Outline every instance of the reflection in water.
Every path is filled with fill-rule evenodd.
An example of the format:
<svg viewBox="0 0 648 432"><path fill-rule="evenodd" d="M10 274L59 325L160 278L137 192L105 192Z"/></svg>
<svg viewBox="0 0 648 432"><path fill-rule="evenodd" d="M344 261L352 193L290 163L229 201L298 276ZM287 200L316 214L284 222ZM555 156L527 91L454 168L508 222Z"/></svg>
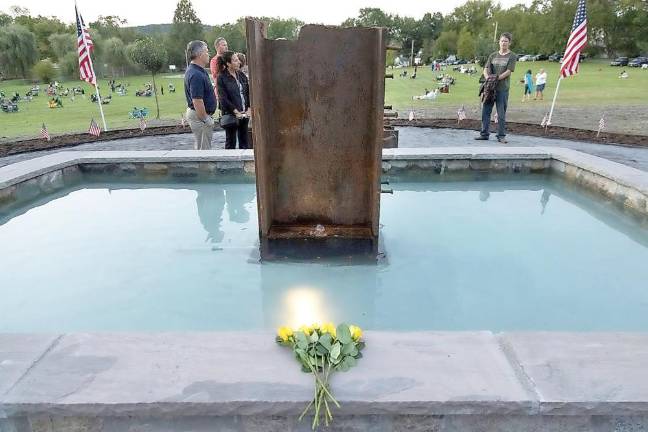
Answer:
<svg viewBox="0 0 648 432"><path fill-rule="evenodd" d="M551 193L546 189L544 189L542 194L541 197L540 202L542 207L541 214L544 214L551 195Z"/></svg>
<svg viewBox="0 0 648 432"><path fill-rule="evenodd" d="M330 321L330 317L325 308L321 290L306 286L290 287L284 294L282 301L284 306L283 309L285 313L285 325L297 328L302 325L308 325Z"/></svg>
<svg viewBox="0 0 648 432"><path fill-rule="evenodd" d="M247 187L239 190L226 192L227 211L229 216L230 221L240 223L247 223L250 217L249 213L245 207L245 205L250 203L254 204L256 189Z"/></svg>
<svg viewBox="0 0 648 432"><path fill-rule="evenodd" d="M196 202L198 215L202 225L207 232L207 236L204 242L209 242L214 244L222 242L225 234L221 227L223 218L223 212L225 205L225 191L222 186L216 185L207 185L196 188L197 193Z"/></svg>

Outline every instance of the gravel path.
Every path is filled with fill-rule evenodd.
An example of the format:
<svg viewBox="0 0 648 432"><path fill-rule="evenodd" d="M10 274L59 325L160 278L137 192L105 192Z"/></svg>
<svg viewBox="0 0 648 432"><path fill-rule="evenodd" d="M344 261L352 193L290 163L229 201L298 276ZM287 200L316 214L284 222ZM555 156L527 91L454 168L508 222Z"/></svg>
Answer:
<svg viewBox="0 0 648 432"><path fill-rule="evenodd" d="M9 156L0 159L0 166L6 165L60 151L81 150L158 150L193 149L193 134L177 134L172 135L114 140L80 145L63 149L59 149L27 153ZM509 146L554 146L570 148L628 165L648 172L648 148L627 147L616 145L608 145L523 136L509 135ZM476 132L464 130L405 127L398 128L400 132L399 147L441 147L464 146L485 146L500 145L493 139L489 141L473 141ZM223 131L215 131L212 144L214 148L224 148L225 135Z"/></svg>

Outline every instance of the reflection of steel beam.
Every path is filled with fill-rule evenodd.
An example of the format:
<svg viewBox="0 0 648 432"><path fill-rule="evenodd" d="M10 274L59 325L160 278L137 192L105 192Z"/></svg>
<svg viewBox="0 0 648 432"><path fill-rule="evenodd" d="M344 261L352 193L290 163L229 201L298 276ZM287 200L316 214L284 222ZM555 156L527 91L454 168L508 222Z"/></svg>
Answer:
<svg viewBox="0 0 648 432"><path fill-rule="evenodd" d="M266 39L266 24L253 20L246 20L254 133L259 216L259 230L261 239L310 238L349 238L377 240L379 228L381 150L383 139L383 125L385 50L384 34L381 28L340 28L310 25L303 27L297 41Z"/></svg>

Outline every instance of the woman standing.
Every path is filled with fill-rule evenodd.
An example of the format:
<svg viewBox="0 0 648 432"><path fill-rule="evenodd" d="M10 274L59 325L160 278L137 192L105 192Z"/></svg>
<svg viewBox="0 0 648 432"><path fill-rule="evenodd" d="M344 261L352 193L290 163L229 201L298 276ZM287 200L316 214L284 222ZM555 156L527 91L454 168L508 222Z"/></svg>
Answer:
<svg viewBox="0 0 648 432"><path fill-rule="evenodd" d="M240 150L249 148L248 141L248 126L250 114L249 89L249 84L247 76L240 71L240 62L236 54L231 51L225 51L218 59L218 64L220 71L218 75L217 82L219 104L221 111L221 126L225 129L226 135L225 149L235 149L237 136Z"/></svg>
<svg viewBox="0 0 648 432"><path fill-rule="evenodd" d="M543 92L546 84L547 78L547 73L543 70L545 69L540 69L538 73L536 75L536 94L534 98L534 100L538 99L543 100Z"/></svg>
<svg viewBox="0 0 648 432"><path fill-rule="evenodd" d="M524 78L524 86L525 86L523 98L522 97L522 102L528 101L529 100L533 90L533 79L532 72L531 70L527 70L527 71Z"/></svg>

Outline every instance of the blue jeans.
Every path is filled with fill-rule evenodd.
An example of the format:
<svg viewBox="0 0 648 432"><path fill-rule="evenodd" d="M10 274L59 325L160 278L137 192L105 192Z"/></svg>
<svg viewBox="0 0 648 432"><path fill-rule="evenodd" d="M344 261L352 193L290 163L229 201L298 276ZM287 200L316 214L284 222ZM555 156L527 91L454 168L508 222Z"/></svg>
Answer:
<svg viewBox="0 0 648 432"><path fill-rule="evenodd" d="M496 93L496 97L494 103L484 103L482 109L482 126L480 134L485 137L489 137L490 123L490 119L494 104L496 107L498 118L498 127L497 138L503 138L506 134L506 127L505 123L509 90L501 91L497 90Z"/></svg>

